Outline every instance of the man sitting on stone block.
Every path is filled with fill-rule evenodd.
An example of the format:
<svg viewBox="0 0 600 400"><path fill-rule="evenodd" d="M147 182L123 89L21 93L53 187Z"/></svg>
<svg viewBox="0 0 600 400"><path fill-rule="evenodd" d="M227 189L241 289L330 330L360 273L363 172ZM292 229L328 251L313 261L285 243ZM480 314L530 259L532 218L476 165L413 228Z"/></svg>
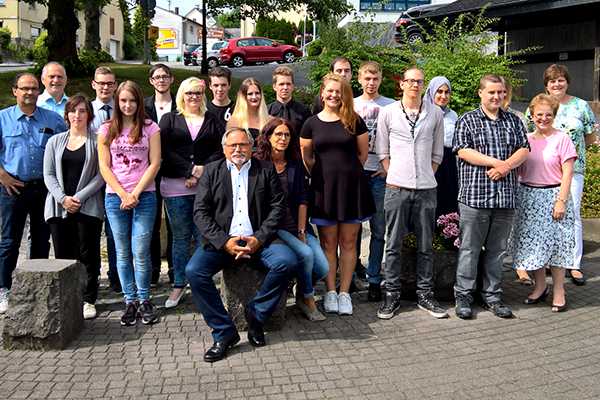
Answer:
<svg viewBox="0 0 600 400"><path fill-rule="evenodd" d="M194 219L204 242L196 251L186 267L186 274L192 290L194 301L212 331L214 343L204 356L204 361L211 362L223 359L229 349L239 342L240 337L232 320L228 314L213 281L213 276L226 267L235 268L240 261L253 258L260 260L269 271L254 298L246 305L245 316L248 323L248 341L255 347L265 346L263 326L276 308L287 287L290 276L298 261L291 249L279 242L273 242L277 228L285 213L285 195L281 188L276 171L271 163L251 158L253 139L249 132L241 128L231 128L223 134L222 145L226 159L207 164L199 182L194 208Z"/></svg>

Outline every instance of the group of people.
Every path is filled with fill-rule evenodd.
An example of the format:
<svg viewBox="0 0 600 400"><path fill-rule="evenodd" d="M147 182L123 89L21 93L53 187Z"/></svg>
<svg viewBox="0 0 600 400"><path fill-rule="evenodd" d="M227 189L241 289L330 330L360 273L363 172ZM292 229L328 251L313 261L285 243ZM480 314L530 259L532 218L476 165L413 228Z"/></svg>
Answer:
<svg viewBox="0 0 600 400"><path fill-rule="evenodd" d="M550 267L553 280L552 311L564 311L567 305L564 287L565 268L577 284L585 282L580 270L582 233L579 214L585 165L585 145L594 141L594 116L586 102L567 94L570 75L563 65L550 65L543 76L547 93L534 97L525 116L510 108L510 83L494 74L482 76L479 87L480 107L459 117L449 106L452 84L443 76L431 78L425 91L425 73L417 66L406 69L400 78L401 100L381 96L382 68L375 61L362 62L357 75L362 92L352 93L352 65L346 57L337 57L323 80L311 110L293 98L294 80L293 70L282 65L274 70L272 83L277 99L267 106L261 84L251 77L242 81L234 103L229 96L232 75L223 67L212 68L207 79L213 100L207 101L205 81L194 76L184 80L173 95L174 76L168 66L156 63L148 72L154 95L144 98L140 86L131 80L117 84L116 74L107 67L97 67L91 84L97 95L93 102L81 94L65 96L66 74L61 64L50 62L40 76L45 89L41 96L38 78L29 72L17 74L12 88L18 104L0 111L0 313L7 311L9 291L27 216L30 221L29 258L48 258L50 235L56 258L79 259L87 271L83 310L84 318L95 318L100 266L100 235L105 221L111 288L124 293L125 305L121 325L158 323L160 314L151 300L151 288L160 274L160 226L164 207L169 234L168 261L172 289L164 307L177 307L189 283L195 304L212 330L214 342L203 358L210 363L221 359L241 339L212 279L218 271L241 262L261 263L268 273L245 310L250 344L265 346L264 326L295 276L297 306L310 321L322 321L327 313L353 315L351 288L360 250L360 225L368 220L371 232L367 271L369 301L381 302L376 316L390 320L400 307L403 240L410 231L416 235L417 306L439 319L449 315L435 298L432 244L438 216L458 212L461 219L455 292L457 317L470 319L475 295L480 293L483 306L502 318L512 317L511 308L502 302L501 276L503 259L508 247L520 279L536 283L524 303L535 304L549 296L544 272ZM324 315L315 302L314 284L325 280Z"/></svg>

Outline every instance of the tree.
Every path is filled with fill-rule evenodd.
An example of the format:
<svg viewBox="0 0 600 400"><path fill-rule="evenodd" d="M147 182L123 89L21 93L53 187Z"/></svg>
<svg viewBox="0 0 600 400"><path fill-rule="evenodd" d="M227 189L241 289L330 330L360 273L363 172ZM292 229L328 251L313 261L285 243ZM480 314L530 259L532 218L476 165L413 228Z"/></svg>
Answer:
<svg viewBox="0 0 600 400"><path fill-rule="evenodd" d="M256 30L255 32L256 36L261 36L270 38L286 44L294 44L294 36L295 26L290 22L267 17L260 17L256 23Z"/></svg>
<svg viewBox="0 0 600 400"><path fill-rule="evenodd" d="M241 17L239 11L232 11L230 12L223 13L217 16L217 24L224 28L240 28L240 23Z"/></svg>
<svg viewBox="0 0 600 400"><path fill-rule="evenodd" d="M144 37L151 23L150 19L146 16L144 14L141 6L137 6L134 13L134 20L132 29L133 35L135 42L137 48L143 51L144 47ZM156 48L156 40L149 40L150 55L152 59L157 59Z"/></svg>
<svg viewBox="0 0 600 400"><path fill-rule="evenodd" d="M230 9L237 10L242 18L246 17L256 19L263 17L272 16L274 9L278 12L282 12L298 10L306 7L308 13L311 18L321 21L332 21L346 15L352 10L352 6L348 5L346 0L255 0L211 0L208 4L212 15L218 15Z"/></svg>
<svg viewBox="0 0 600 400"><path fill-rule="evenodd" d="M131 6L129 1L125 0L119 0L119 7L123 17L124 30L123 49L123 53L124 59L129 60L137 59L141 57L140 49L136 46L136 42L134 36L132 32L132 27L130 19L130 8L134 6Z"/></svg>
<svg viewBox="0 0 600 400"><path fill-rule="evenodd" d="M86 24L85 41L84 47L89 50L96 51L101 51L100 34L100 17L103 9L106 5L110 4L111 0L77 0L77 6L83 10Z"/></svg>
<svg viewBox="0 0 600 400"><path fill-rule="evenodd" d="M76 41L76 31L80 25L76 13L75 0L21 0L29 4L38 4L47 6L48 10L48 14L46 19L43 23L43 27L48 33L46 44L49 56L54 60L62 63L69 72L70 75L77 75L81 72L82 66L77 54Z"/></svg>

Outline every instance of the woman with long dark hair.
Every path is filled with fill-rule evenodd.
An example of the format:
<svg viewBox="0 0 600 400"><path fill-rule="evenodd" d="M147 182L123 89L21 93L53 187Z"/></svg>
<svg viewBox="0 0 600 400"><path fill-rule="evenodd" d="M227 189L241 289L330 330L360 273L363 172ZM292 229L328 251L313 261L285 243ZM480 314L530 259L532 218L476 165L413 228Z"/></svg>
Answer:
<svg viewBox="0 0 600 400"><path fill-rule="evenodd" d="M105 209L115 241L117 257L117 269L125 297L126 307L120 323L125 326L135 325L139 313L143 324L151 324L160 320L156 308L150 301L151 263L150 256L150 244L156 211L155 178L160 166L161 154L160 132L158 125L145 116L142 91L135 82L125 81L119 85L115 95L117 105L112 118L103 124L98 131L98 148L100 171L106 183Z"/></svg>
<svg viewBox="0 0 600 400"><path fill-rule="evenodd" d="M317 281L325 277L329 270L329 265L318 240L313 233L307 217L309 199L305 173L300 156L297 137L290 122L280 118L272 118L263 128L258 138L258 143L255 156L259 159L272 161L276 169L284 191L287 195L288 205L285 216L278 230L278 237L288 245L295 253L303 267L299 274L296 295L296 304L309 320L314 321L324 320L325 316L317 309L314 298L313 279Z"/></svg>

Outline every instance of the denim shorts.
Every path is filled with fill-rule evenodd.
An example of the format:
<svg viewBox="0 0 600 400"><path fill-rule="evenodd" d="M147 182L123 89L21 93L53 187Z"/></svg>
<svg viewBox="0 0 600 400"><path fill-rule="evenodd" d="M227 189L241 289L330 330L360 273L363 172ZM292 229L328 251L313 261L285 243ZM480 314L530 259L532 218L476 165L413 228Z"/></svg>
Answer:
<svg viewBox="0 0 600 400"><path fill-rule="evenodd" d="M340 221L320 218L315 218L313 217L310 219L311 223L312 223L318 226L333 226L339 224L361 224L366 221L367 221L372 217L368 217L361 219L352 219Z"/></svg>

